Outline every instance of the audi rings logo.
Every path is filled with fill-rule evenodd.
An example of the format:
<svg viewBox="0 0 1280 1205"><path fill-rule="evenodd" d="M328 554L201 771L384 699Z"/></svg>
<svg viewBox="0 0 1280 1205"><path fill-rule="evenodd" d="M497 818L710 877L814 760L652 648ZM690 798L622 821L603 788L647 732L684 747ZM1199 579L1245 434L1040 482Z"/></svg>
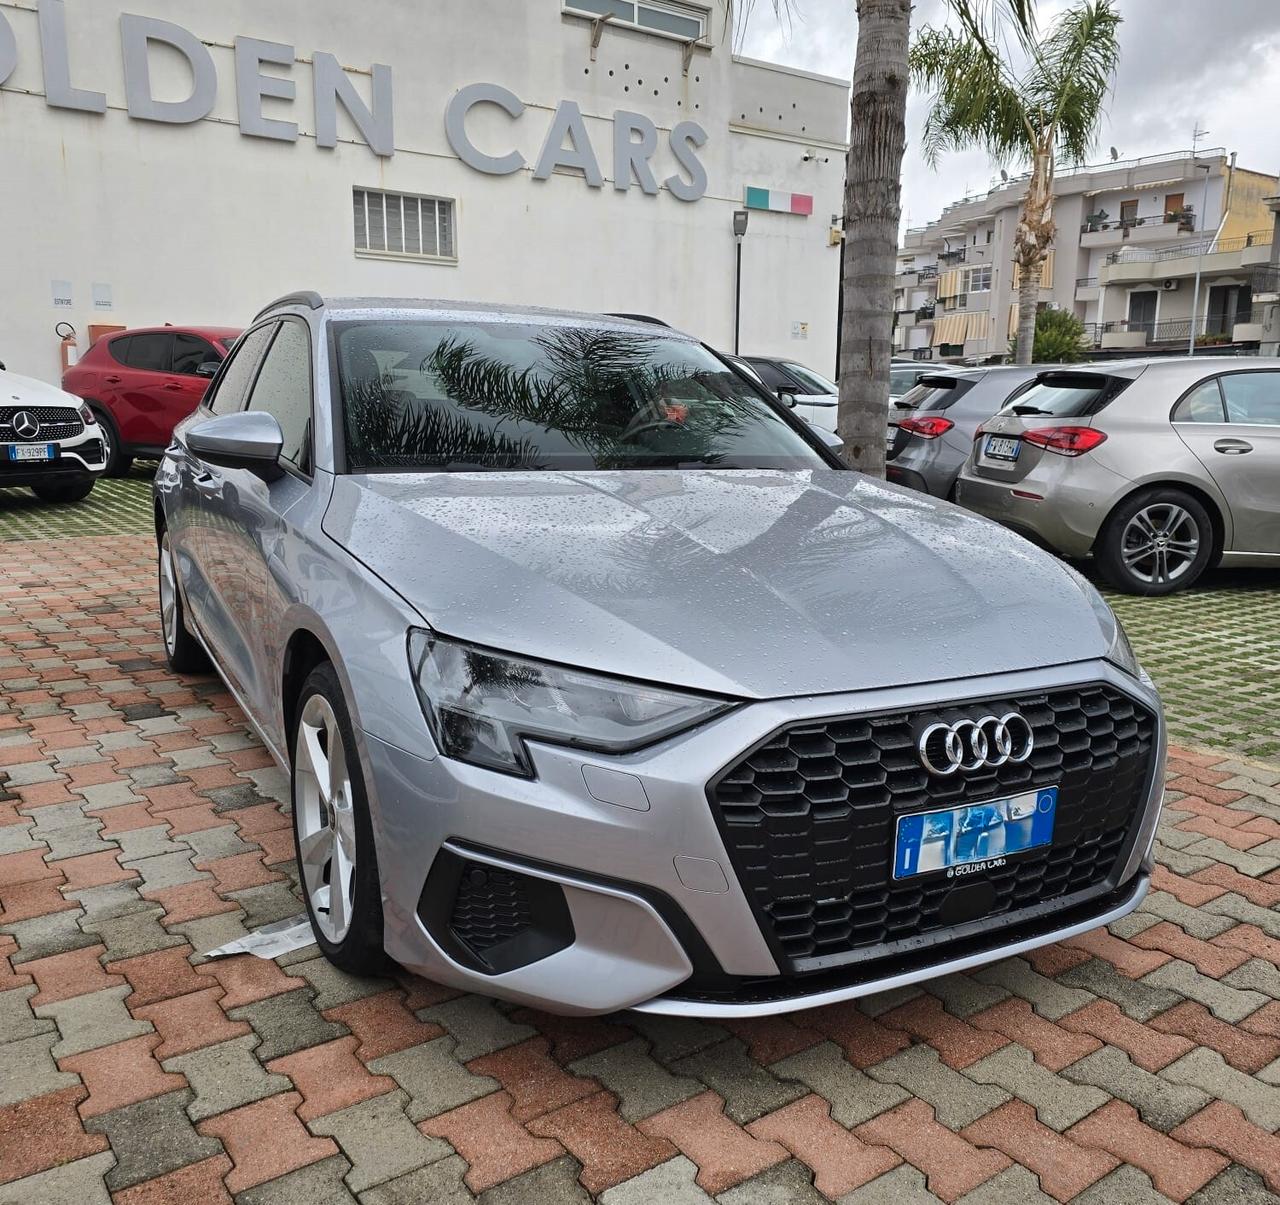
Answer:
<svg viewBox="0 0 1280 1205"><path fill-rule="evenodd" d="M1030 723L1019 713L1011 712L1002 716L988 715L978 719L963 719L952 723L938 722L928 725L919 736L917 750L921 763L929 773L939 777L945 777L960 772L972 772L985 768L996 768L1007 763L1023 763L1030 757L1034 747L1034 735Z"/></svg>
<svg viewBox="0 0 1280 1205"><path fill-rule="evenodd" d="M25 439L31 439L38 435L40 428L38 420L28 411L22 410L13 415L12 428L19 437Z"/></svg>

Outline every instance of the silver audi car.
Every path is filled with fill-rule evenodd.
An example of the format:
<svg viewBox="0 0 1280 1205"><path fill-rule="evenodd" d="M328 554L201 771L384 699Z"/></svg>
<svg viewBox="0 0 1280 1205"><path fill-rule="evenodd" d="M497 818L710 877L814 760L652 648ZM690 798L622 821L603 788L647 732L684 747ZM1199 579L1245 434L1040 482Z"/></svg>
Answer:
<svg viewBox="0 0 1280 1205"><path fill-rule="evenodd" d="M1087 581L1024 541L951 505L843 469L817 431L693 339L666 328L586 314L429 302L324 299L308 292L276 301L251 325L166 453L155 483L160 609L170 665L188 673L213 663L290 779L301 883L319 947L339 968L368 973L390 958L441 983L573 1014L633 1008L662 1013L747 1017L830 1003L984 963L1098 926L1132 911L1148 889L1166 743L1160 703L1113 614Z"/></svg>

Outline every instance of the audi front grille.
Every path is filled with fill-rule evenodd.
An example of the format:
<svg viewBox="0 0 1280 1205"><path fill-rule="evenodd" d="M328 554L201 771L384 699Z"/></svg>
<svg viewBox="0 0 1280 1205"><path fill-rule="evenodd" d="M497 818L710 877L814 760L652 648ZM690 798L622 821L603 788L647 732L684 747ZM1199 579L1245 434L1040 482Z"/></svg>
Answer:
<svg viewBox="0 0 1280 1205"><path fill-rule="evenodd" d="M1109 685L1099 683L1052 691L958 702L930 709L795 722L767 739L714 779L708 789L711 806L745 894L782 970L801 974L945 941L956 920L948 898L961 882L985 881L981 919L1004 916L1009 924L1059 900L1065 906L1113 891L1134 838L1152 772L1157 719L1146 707ZM898 815L980 803L1051 785L1059 787L1053 844L1008 857L1007 863L958 880L938 873L894 881L891 872ZM917 743L928 725L1012 713L1026 717L1035 740L1027 759L940 776L924 769Z"/></svg>

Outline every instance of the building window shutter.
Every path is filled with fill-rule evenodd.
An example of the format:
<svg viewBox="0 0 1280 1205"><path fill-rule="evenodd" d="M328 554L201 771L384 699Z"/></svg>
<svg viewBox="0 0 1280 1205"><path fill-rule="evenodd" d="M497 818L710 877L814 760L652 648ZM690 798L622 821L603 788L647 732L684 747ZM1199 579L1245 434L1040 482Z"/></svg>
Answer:
<svg viewBox="0 0 1280 1205"><path fill-rule="evenodd" d="M354 188L353 193L353 224L354 248L357 254L431 261L456 260L454 213L455 202L451 199Z"/></svg>

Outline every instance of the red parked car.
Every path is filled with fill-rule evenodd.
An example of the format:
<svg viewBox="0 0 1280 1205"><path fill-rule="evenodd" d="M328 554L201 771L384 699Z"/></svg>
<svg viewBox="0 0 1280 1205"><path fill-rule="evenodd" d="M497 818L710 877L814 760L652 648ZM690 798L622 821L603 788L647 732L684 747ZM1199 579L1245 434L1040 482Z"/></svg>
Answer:
<svg viewBox="0 0 1280 1205"><path fill-rule="evenodd" d="M210 382L240 331L232 327L164 327L123 331L99 339L75 365L63 372L62 389L83 398L94 412L107 444L107 475L120 476L127 473L135 456L159 458L171 440L174 426L197 408Z"/></svg>

